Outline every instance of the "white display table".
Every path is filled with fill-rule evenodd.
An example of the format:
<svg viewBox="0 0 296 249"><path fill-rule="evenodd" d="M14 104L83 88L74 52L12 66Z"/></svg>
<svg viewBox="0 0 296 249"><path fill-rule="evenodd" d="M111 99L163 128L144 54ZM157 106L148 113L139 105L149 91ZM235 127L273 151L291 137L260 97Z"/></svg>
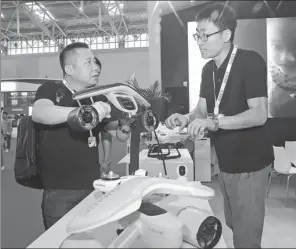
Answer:
<svg viewBox="0 0 296 249"><path fill-rule="evenodd" d="M69 212L54 225L33 242L26 248L59 248L60 246L68 235L66 231L66 227L69 222L76 216L83 213L94 201L103 194L99 191L95 190L87 197ZM172 204L171 205L168 211L175 212L179 211L181 206L196 206L200 209L206 211L209 215L213 215L211 208L208 201L189 197L177 196L168 196L162 203L168 202ZM114 222L94 230L93 232L105 248L117 237L116 229L120 228L117 222ZM84 240L76 239L72 247L80 248L95 247L92 245L86 246ZM220 240L216 247L217 248L226 248L226 244L222 236ZM133 247L136 248L142 247L146 247L141 241L137 241ZM182 248L194 248L193 246L187 243L183 243Z"/></svg>
<svg viewBox="0 0 296 249"><path fill-rule="evenodd" d="M179 149L180 155L182 155L178 158L165 160L166 170L167 170L167 174L171 179L175 179L179 177L178 176L177 172L178 166L182 165L186 166L187 170L188 171L186 176L188 180L193 181L194 179L194 166L193 161L187 149ZM158 176L159 173L162 173L164 176L164 170L163 161L156 158L148 157L148 149L143 149L139 154L139 167L140 169L144 169L152 176ZM129 164L130 160L130 154L128 154L117 163L119 164L124 163ZM177 155L176 149L172 149L174 150L171 150L171 155ZM127 171L128 173L128 169L127 167Z"/></svg>

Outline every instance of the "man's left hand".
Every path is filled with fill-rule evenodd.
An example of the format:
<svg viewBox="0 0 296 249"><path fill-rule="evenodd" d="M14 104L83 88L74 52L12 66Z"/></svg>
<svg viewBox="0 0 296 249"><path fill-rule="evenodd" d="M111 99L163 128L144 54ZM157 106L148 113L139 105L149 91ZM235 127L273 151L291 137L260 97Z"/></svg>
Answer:
<svg viewBox="0 0 296 249"><path fill-rule="evenodd" d="M214 131L216 130L216 126L213 120L209 119L203 119L197 118L191 122L188 126L187 130L189 135L192 137L198 136L199 134L200 133L205 131L206 130Z"/></svg>
<svg viewBox="0 0 296 249"><path fill-rule="evenodd" d="M133 120L129 119L122 119L118 121L118 129L124 133L128 133L131 132L131 121Z"/></svg>

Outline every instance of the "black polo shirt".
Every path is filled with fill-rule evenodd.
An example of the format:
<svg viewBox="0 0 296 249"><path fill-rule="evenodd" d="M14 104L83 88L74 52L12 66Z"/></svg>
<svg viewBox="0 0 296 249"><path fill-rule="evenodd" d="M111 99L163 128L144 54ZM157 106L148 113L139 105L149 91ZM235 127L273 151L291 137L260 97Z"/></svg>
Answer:
<svg viewBox="0 0 296 249"><path fill-rule="evenodd" d="M272 163L274 159L272 145L269 140L264 131L265 125L259 127L255 127L237 130L226 130L220 129L216 132L212 132L212 140L215 147L221 171L228 173L240 173L257 171ZM267 70L265 61L257 52L248 50L238 49L236 54L219 108L219 112L227 116L232 116L243 112L249 109L247 101L249 99L259 97L267 97ZM213 60L209 61L203 68L200 93L200 97L205 98L207 103L207 109L208 113L213 113L215 104L214 95L214 90L213 71L215 78L215 94L218 96L222 82L232 50L232 48L228 55L220 67L218 68Z"/></svg>
<svg viewBox="0 0 296 249"><path fill-rule="evenodd" d="M68 189L72 190L79 189L93 189L93 181L100 178L100 169L98 147L88 147L88 138L90 135L89 131L84 131L78 132L71 129L67 123L61 123L61 124L50 126L38 124L40 128L47 131L39 155L42 180L45 189ZM78 102L72 99L72 94L63 84L49 83L45 83L39 87L36 93L35 101L42 99L49 99L56 105L68 107L78 107ZM93 136L97 136L97 144L99 144L98 134L100 133L107 122L101 122L93 131ZM107 101L106 96L102 96L93 99L96 101ZM91 104L89 99L84 99L81 103L86 105Z"/></svg>

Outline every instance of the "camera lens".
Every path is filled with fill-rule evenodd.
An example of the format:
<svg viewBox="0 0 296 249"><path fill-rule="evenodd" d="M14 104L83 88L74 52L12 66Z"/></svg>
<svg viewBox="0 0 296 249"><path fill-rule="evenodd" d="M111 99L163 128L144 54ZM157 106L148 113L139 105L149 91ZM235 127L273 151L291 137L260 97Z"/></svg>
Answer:
<svg viewBox="0 0 296 249"><path fill-rule="evenodd" d="M185 166L181 165L180 167L179 165L179 174L180 176L184 176L186 174L186 170Z"/></svg>
<svg viewBox="0 0 296 249"><path fill-rule="evenodd" d="M85 123L91 123L93 118L92 115L93 114L89 112L85 112L82 114L82 118Z"/></svg>

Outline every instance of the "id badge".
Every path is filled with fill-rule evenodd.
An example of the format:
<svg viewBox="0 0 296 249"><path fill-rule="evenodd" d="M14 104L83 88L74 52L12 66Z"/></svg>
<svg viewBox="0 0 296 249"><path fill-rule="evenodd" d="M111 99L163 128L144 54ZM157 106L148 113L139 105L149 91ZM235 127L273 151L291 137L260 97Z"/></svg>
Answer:
<svg viewBox="0 0 296 249"><path fill-rule="evenodd" d="M96 147L97 143L96 142L96 137L91 136L91 137L88 138L88 146L91 147Z"/></svg>

